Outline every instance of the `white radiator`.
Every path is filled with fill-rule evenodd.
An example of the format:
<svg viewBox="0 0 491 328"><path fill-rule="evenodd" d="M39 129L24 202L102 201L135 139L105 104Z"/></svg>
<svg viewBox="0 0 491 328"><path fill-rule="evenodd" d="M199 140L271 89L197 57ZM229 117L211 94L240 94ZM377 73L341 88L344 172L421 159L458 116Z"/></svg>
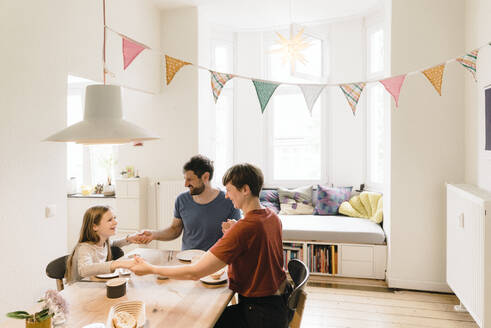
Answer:
<svg viewBox="0 0 491 328"><path fill-rule="evenodd" d="M487 213L491 213L491 193L471 185L455 185L447 184L447 283L480 327L491 327L491 221Z"/></svg>
<svg viewBox="0 0 491 328"><path fill-rule="evenodd" d="M184 180L180 180L176 181L156 181L157 203L157 222L156 226L158 230L164 229L170 226L174 217L175 199L181 193L188 190L184 185ZM181 236L177 239L172 241L158 242L158 248L172 250L181 250Z"/></svg>

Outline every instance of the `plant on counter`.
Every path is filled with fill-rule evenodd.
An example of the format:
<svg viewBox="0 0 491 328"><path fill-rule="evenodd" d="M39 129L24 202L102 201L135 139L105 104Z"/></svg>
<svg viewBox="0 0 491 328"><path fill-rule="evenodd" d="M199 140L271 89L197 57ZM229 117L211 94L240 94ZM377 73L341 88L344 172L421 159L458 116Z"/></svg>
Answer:
<svg viewBox="0 0 491 328"><path fill-rule="evenodd" d="M19 311L11 312L7 313L7 317L18 319L26 319L26 327L30 326L40 326L39 323L47 323L47 327L50 327L51 319L52 317L54 326L55 325L64 323L66 319L66 315L68 314L68 304L65 300L57 291L53 290L47 290L43 298L38 301L39 303L43 303L42 310L31 314L25 311Z"/></svg>

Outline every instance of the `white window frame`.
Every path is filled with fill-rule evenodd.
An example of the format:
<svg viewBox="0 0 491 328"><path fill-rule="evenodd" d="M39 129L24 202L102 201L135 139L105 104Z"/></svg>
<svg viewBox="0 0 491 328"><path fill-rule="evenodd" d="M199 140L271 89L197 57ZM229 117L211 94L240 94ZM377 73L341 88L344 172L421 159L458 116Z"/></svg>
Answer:
<svg viewBox="0 0 491 328"><path fill-rule="evenodd" d="M226 152L227 154L227 161L226 166L230 166L235 162L236 154L235 150L236 146L236 119L235 121L236 115L237 83L236 79L233 79L228 82L222 90L218 101L219 103L221 97L225 96L231 98L232 107L226 125L230 127L229 129L231 140L228 144ZM223 35L212 38L210 44L210 57L211 67L219 71L216 65L215 51L216 47L224 45L230 49L232 53L231 69L220 73L230 73L235 71L237 62L236 47L236 36L234 32L232 38L228 38ZM215 126L216 122L216 109L209 112L211 112L213 116L212 121ZM213 152L212 157L216 159L216 147L213 147ZM215 184L221 187L221 179L216 179ZM216 145L216 133L213 137L212 144ZM216 31L215 31L215 34L222 34ZM213 106L217 106L214 103Z"/></svg>
<svg viewBox="0 0 491 328"><path fill-rule="evenodd" d="M387 32L384 23L379 18L378 20L365 25L366 55L366 61L365 63L367 80L378 80L385 77L387 69L387 58L388 54L386 45L388 41L387 36ZM383 182L379 183L372 180L371 173L372 154L371 147L371 132L372 128L370 123L372 114L369 108L371 101L370 85L367 85L366 96L366 132L366 142L365 147L366 151L365 162L365 173L366 189L383 192L386 181L386 176L385 171L387 171L387 161L384 161L384 171L382 175ZM371 50L370 35L379 30L381 30L384 36L384 58L382 70L375 72L370 72ZM384 126L387 130L388 119L388 115L390 108L390 100L387 93L384 91ZM384 153L386 157L388 155L387 150L388 145L387 140L384 140Z"/></svg>
<svg viewBox="0 0 491 328"><path fill-rule="evenodd" d="M265 118L263 121L264 141L265 146L263 155L265 170L265 187L275 187L292 188L307 185L326 184L329 178L329 168L328 156L329 152L328 109L328 103L326 95L326 88L316 101L321 102L320 117L321 122L320 127L320 175L319 180L278 180L274 179L274 171L273 132L274 112L266 110L264 114ZM314 83L324 81L327 75L327 65L328 61L327 52L327 37L323 37L305 31L304 35L321 40L323 53L321 64L322 75L320 77L293 71L289 68L291 77L296 78L302 78ZM268 52L271 45L275 44L277 38L271 32L263 33L264 59L265 57L263 70L266 74L268 80L272 80L270 57ZM291 85L284 85L276 89L267 106L274 106L274 97L278 95L297 94L303 95L301 91L297 86ZM302 84L308 82L298 82ZM299 91L294 91L294 87Z"/></svg>

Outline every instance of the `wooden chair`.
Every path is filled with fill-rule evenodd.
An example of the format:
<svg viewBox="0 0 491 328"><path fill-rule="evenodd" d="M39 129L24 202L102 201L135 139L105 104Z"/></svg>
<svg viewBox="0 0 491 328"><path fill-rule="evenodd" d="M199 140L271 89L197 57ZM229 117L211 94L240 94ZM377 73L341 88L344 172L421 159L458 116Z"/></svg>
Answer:
<svg viewBox="0 0 491 328"><path fill-rule="evenodd" d="M307 283L309 276L309 272L305 264L301 261L297 259L292 259L288 264L288 271L292 279L294 285L293 290L290 295L287 302L288 307L293 311L295 311L293 317L290 322L290 327L295 328L299 328L305 305L306 298L306 294L303 290Z"/></svg>
<svg viewBox="0 0 491 328"><path fill-rule="evenodd" d="M54 260L49 263L46 268L46 272L47 276L53 279L56 279L57 288L58 292L64 289L63 277L64 278L66 270L66 262L68 258L68 255L65 255ZM121 248L116 246L111 247L112 258L117 259L124 256L124 252Z"/></svg>

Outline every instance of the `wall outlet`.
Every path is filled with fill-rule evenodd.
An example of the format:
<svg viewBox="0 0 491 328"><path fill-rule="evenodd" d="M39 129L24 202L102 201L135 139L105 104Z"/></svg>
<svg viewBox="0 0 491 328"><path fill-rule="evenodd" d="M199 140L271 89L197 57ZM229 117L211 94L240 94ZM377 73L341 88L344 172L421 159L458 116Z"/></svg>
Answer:
<svg viewBox="0 0 491 328"><path fill-rule="evenodd" d="M45 209L45 217L48 218L56 216L56 205L52 204L53 205L47 205Z"/></svg>

